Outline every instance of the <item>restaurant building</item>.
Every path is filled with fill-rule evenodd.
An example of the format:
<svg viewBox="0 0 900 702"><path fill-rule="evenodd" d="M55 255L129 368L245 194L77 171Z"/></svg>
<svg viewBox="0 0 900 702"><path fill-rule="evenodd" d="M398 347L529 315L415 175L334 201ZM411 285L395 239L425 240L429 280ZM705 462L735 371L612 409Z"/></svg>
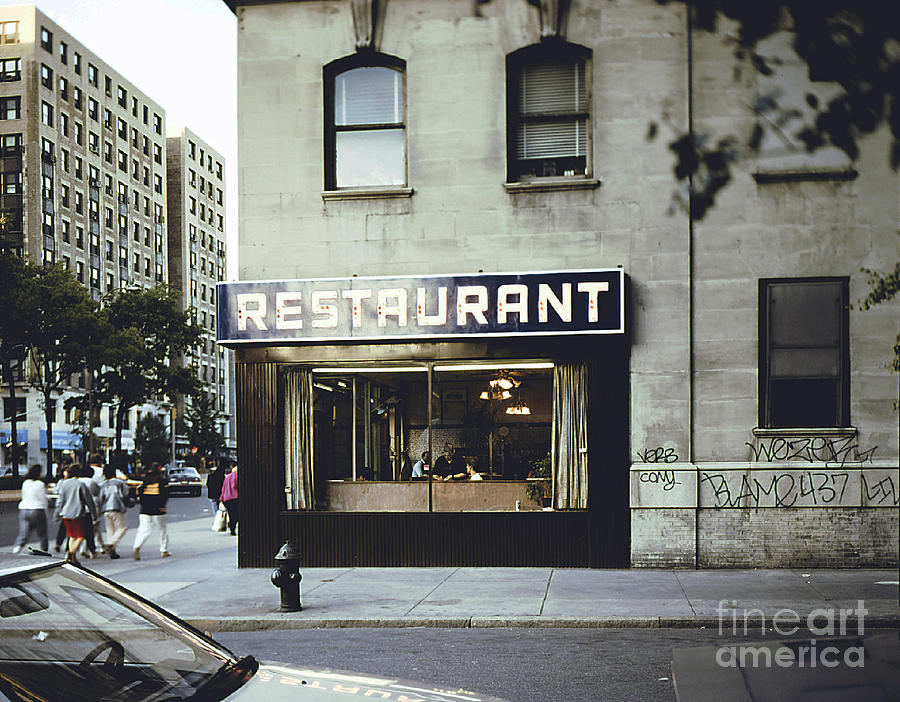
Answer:
<svg viewBox="0 0 900 702"><path fill-rule="evenodd" d="M735 80L733 51L717 37L694 30L684 8L643 0L611 2L354 0L228 1L238 18L240 210L239 281L218 284L216 313L219 343L234 349L241 524L239 566L267 566L285 539L301 549L306 566L438 565L744 567L897 565L898 449L897 378L887 370L897 326L897 302L862 311L856 303L868 290L862 267L888 271L897 259L898 179L889 167L887 130L869 136L856 162L830 148L811 155L765 142L758 153L735 162L732 181L700 222L679 205L669 143L680 134L753 129L755 116L745 107L762 88L755 77ZM795 89L804 79L789 60L773 79ZM437 459L449 444L457 458L450 467ZM429 469L418 476L421 453L430 451Z"/></svg>

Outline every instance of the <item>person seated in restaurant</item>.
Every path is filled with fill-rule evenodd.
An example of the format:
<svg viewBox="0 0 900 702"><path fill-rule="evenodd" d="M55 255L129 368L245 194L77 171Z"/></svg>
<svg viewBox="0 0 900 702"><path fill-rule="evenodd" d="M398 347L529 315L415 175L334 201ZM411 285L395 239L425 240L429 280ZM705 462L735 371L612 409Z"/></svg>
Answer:
<svg viewBox="0 0 900 702"><path fill-rule="evenodd" d="M474 457L469 457L466 461L466 465L467 479L471 481L483 481L483 475L477 471L477 459Z"/></svg>
<svg viewBox="0 0 900 702"><path fill-rule="evenodd" d="M434 470L435 478L446 481L451 480L466 479L468 475L465 467L466 463L464 458L456 455L455 449L452 444L447 443L444 448L444 453L435 461Z"/></svg>
<svg viewBox="0 0 900 702"><path fill-rule="evenodd" d="M427 478L427 474L430 469L431 457L430 451L422 451L421 458L413 465L411 476L413 480L421 480Z"/></svg>

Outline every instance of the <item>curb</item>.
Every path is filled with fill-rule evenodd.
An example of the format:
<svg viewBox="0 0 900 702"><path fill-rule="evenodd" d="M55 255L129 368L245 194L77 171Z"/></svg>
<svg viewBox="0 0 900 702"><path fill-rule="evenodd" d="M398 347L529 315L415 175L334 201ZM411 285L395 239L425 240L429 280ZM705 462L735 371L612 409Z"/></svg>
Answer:
<svg viewBox="0 0 900 702"><path fill-rule="evenodd" d="M466 628L479 629L502 628L560 628L575 629L596 628L711 629L720 626L720 621L715 618L615 617L491 617L430 618L412 617L382 618L298 618L289 614L275 613L261 616L230 616L218 618L202 617L180 617L196 628L208 632L236 632L338 628ZM866 617L865 626L873 629L900 628L900 615ZM752 628L755 622L748 621L748 626ZM762 623L757 620L756 627ZM848 621L848 625L856 623Z"/></svg>

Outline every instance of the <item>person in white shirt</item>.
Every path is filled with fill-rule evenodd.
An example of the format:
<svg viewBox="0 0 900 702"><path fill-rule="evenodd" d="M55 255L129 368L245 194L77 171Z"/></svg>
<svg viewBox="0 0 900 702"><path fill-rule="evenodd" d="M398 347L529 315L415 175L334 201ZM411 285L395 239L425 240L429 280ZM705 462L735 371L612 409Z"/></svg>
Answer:
<svg viewBox="0 0 900 702"><path fill-rule="evenodd" d="M17 554L28 541L33 532L40 543L40 549L46 552L48 548L47 514L48 500L45 482L40 479L42 468L39 464L34 464L29 468L26 479L23 481L18 511L19 531L12 551Z"/></svg>

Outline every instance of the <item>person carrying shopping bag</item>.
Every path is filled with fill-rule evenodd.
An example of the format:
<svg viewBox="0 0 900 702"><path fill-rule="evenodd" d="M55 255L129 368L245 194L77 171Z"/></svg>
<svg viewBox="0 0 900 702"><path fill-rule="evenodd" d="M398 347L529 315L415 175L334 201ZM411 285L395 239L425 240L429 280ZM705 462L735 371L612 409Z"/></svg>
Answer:
<svg viewBox="0 0 900 702"><path fill-rule="evenodd" d="M239 506L237 477L238 467L236 464L232 470L224 479L220 498L227 510L228 514L228 522L229 530L231 535L236 535L236 528L238 524L239 516Z"/></svg>

